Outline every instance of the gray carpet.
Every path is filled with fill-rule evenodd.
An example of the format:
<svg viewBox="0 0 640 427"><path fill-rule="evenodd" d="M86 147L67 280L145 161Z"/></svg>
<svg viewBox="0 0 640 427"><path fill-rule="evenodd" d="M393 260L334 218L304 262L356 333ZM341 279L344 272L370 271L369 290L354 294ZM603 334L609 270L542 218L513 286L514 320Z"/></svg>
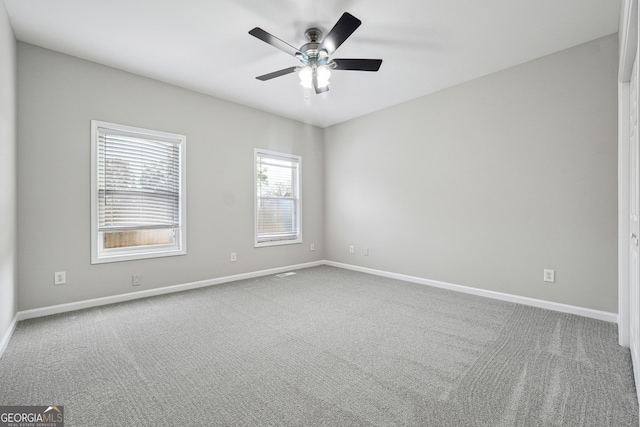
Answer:
<svg viewBox="0 0 640 427"><path fill-rule="evenodd" d="M638 426L638 405L628 349L617 346L617 330L614 324L324 266L301 270L289 278L266 277L20 322L0 362L0 405L64 405L66 426L195 426L199 425L376 426L403 425L446 426Z"/></svg>

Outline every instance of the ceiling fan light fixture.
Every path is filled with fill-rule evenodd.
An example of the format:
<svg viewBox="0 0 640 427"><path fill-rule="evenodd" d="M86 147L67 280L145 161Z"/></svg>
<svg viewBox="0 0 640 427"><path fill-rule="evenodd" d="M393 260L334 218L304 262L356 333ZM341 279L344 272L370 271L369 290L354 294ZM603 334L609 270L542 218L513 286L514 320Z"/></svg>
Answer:
<svg viewBox="0 0 640 427"><path fill-rule="evenodd" d="M316 69L318 70L317 71L318 87L321 88L328 86L331 73L328 67L326 66L321 66Z"/></svg>
<svg viewBox="0 0 640 427"><path fill-rule="evenodd" d="M311 67L312 66L305 66L299 71L300 83L303 87L310 89L313 88L312 83L313 75L313 71Z"/></svg>
<svg viewBox="0 0 640 427"><path fill-rule="evenodd" d="M314 67L310 66L306 66L301 68L299 72L300 84L304 87L309 89L313 89L313 78L315 73L317 80L317 84L318 88L323 88L329 85L329 79L331 75L330 70L328 66L320 66Z"/></svg>

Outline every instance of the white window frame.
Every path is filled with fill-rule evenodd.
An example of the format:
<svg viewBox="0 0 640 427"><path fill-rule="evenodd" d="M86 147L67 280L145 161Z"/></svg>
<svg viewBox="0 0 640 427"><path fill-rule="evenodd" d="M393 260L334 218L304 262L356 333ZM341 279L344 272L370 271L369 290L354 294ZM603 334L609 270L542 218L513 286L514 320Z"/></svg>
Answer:
<svg viewBox="0 0 640 427"><path fill-rule="evenodd" d="M254 247L264 247L280 245L298 244L302 243L302 156L256 148L254 150ZM295 238L279 238L275 237L271 240L263 240L258 238L258 208L259 204L258 199L258 157L261 155L279 158L285 160L298 162L298 176L296 200L296 216L295 220L297 225L297 232Z"/></svg>
<svg viewBox="0 0 640 427"><path fill-rule="evenodd" d="M186 220L187 216L186 203L186 136L182 135L130 126L95 120L91 120L91 263L95 264L183 255L187 253L187 235ZM117 248L104 249L102 234L99 230L98 183L98 137L100 129L106 129L122 135L128 135L140 138L145 138L173 143L179 146L180 165L179 178L179 225L176 231L176 243L171 245L159 245Z"/></svg>

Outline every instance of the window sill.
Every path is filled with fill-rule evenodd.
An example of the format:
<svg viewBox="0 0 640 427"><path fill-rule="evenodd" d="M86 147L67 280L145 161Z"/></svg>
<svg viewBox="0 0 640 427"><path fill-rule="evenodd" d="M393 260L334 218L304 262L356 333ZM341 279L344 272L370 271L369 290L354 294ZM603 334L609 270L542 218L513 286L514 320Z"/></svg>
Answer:
<svg viewBox="0 0 640 427"><path fill-rule="evenodd" d="M286 240L269 241L261 242L255 242L253 246L257 248L262 247L278 246L282 245L301 244L303 239L299 238L298 239Z"/></svg>

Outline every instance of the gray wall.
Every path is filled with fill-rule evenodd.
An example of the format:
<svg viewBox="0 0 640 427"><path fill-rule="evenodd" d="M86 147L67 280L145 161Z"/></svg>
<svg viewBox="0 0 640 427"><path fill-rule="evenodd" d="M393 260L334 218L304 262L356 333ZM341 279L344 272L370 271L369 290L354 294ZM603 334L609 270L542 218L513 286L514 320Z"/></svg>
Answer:
<svg viewBox="0 0 640 427"><path fill-rule="evenodd" d="M613 35L360 118L325 129L325 205L326 255L329 260L424 278L617 313L617 37ZM556 269L556 284L542 281L544 268ZM356 245L356 254L349 254L348 245ZM370 256L363 256L364 247L370 247Z"/></svg>
<svg viewBox="0 0 640 427"><path fill-rule="evenodd" d="M16 43L5 8L4 2L0 2L0 222L4 228L0 240L0 340L4 337L17 310L17 283L16 254L17 250L16 225L16 101Z"/></svg>
<svg viewBox="0 0 640 427"><path fill-rule="evenodd" d="M23 43L18 43L18 242L19 306L21 310L221 277L323 259L323 133L321 129L106 67ZM188 254L184 256L98 265L90 265L90 122L91 118L187 135ZM260 248L253 248L253 151L257 147L301 155L303 159L303 244ZM53 274L57 271L67 271L67 285L53 286ZM142 286L133 288L130 279L133 273L142 275ZM230 252L237 252L237 262L230 263ZM309 243L315 243L316 251L309 251Z"/></svg>

